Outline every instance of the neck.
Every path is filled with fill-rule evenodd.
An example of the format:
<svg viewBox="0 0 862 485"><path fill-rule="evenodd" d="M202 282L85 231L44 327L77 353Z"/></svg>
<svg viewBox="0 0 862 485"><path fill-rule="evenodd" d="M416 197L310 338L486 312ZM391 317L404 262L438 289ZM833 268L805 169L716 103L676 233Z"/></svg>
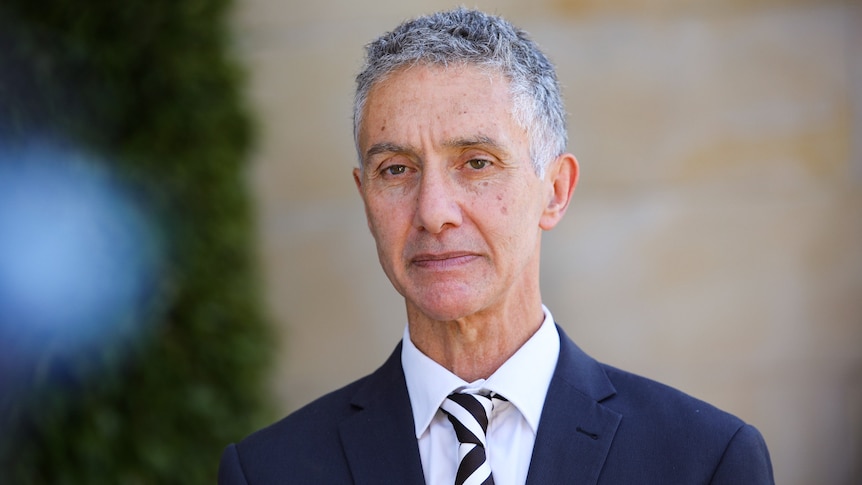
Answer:
<svg viewBox="0 0 862 485"><path fill-rule="evenodd" d="M526 342L540 327L544 319L540 298L536 298L534 302L523 302L510 308L486 310L451 321L437 321L429 319L408 305L408 322L411 340L418 349L451 372L467 382L488 378Z"/></svg>

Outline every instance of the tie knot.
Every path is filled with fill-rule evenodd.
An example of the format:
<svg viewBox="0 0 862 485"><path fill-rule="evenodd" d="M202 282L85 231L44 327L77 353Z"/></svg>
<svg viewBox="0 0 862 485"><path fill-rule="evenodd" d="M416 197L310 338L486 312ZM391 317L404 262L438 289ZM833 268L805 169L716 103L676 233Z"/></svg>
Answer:
<svg viewBox="0 0 862 485"><path fill-rule="evenodd" d="M451 420L457 420L463 427L456 426L456 432L460 430L469 431L473 436L460 432L458 438L461 443L468 442L484 445L485 438L492 408L492 403L489 397L481 394L461 393L454 393L449 395L441 407ZM475 429L477 424L480 429Z"/></svg>
<svg viewBox="0 0 862 485"><path fill-rule="evenodd" d="M486 391L484 392L457 392L450 394L441 406L441 408L455 428L459 443L473 443L485 446L485 436L494 405L494 400L507 401L502 396Z"/></svg>

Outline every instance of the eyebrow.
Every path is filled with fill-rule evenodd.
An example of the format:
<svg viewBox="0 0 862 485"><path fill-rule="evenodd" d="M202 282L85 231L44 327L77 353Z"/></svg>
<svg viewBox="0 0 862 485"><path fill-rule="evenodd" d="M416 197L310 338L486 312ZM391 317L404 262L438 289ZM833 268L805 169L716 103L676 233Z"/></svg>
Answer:
<svg viewBox="0 0 862 485"><path fill-rule="evenodd" d="M373 145L367 150L364 156L363 162L376 155L384 153L414 153L414 150L406 146L401 145L389 142L381 142Z"/></svg>
<svg viewBox="0 0 862 485"><path fill-rule="evenodd" d="M453 148L487 147L508 155L508 150L501 144L491 137L484 135L478 135L473 137L454 138L443 143L443 147ZM415 154L416 150L408 146L390 142L383 142L372 145L365 153L363 162L376 155L384 153L396 153Z"/></svg>
<svg viewBox="0 0 862 485"><path fill-rule="evenodd" d="M483 135L478 135L471 138L458 138L450 140L444 143L444 146L452 148L486 147L505 152L507 151L501 144L489 136Z"/></svg>

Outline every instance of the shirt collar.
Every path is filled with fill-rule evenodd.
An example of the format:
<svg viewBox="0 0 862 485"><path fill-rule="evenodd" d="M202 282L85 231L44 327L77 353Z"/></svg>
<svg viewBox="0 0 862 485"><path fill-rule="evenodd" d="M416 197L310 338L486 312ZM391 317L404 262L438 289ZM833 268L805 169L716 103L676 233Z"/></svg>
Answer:
<svg viewBox="0 0 862 485"><path fill-rule="evenodd" d="M537 430L547 392L559 355L559 336L550 312L543 304L544 321L534 335L488 379L470 383L461 379L421 352L410 340L409 327L404 330L401 359L412 408L417 440L427 430L439 407L450 393L461 388L485 388L502 395L522 414L535 434Z"/></svg>

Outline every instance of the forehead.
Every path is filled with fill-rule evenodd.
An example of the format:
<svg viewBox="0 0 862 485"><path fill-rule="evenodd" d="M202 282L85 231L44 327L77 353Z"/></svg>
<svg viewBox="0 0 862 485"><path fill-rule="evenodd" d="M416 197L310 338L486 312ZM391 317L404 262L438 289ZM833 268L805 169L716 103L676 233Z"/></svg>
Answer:
<svg viewBox="0 0 862 485"><path fill-rule="evenodd" d="M358 132L360 149L364 149L371 140L377 141L381 138L404 136L445 137L454 137L483 134L489 136L514 128L513 105L510 84L507 78L496 70L470 65L445 66L425 65L416 65L397 70L373 86L366 101Z"/></svg>

